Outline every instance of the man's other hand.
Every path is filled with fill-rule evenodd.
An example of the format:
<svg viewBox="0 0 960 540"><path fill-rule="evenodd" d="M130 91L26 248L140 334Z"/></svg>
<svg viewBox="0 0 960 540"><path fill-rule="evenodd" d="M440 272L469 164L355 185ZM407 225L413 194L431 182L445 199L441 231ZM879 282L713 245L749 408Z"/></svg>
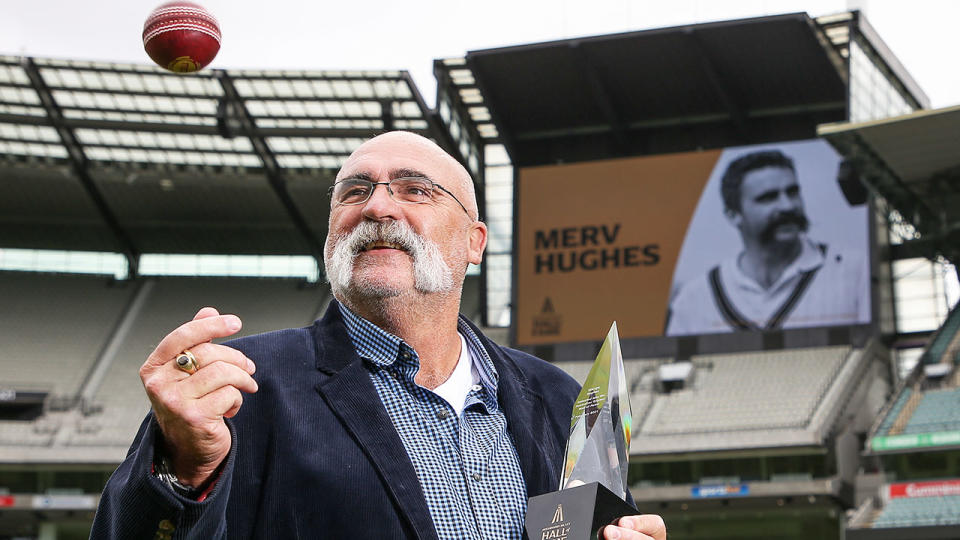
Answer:
<svg viewBox="0 0 960 540"><path fill-rule="evenodd" d="M602 538L606 540L666 540L666 527L663 520L659 515L647 514L645 515L639 515L627 516L620 518L616 525L611 525L604 528Z"/></svg>

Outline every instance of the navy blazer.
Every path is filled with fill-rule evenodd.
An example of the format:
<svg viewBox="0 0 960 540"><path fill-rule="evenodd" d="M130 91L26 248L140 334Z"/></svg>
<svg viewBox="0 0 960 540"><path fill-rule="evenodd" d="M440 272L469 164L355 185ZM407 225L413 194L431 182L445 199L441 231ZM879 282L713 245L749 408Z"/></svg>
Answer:
<svg viewBox="0 0 960 540"><path fill-rule="evenodd" d="M353 347L335 301L322 318L307 328L283 330L234 340L226 343L242 351L257 364L258 393L246 396L239 413L228 422L234 441L217 485L206 500L200 503L176 495L150 473L159 429L151 414L145 419L125 459L107 483L93 525L91 538L141 539L154 538L238 539L359 538L432 539L438 538L416 472L360 358ZM498 401L503 410L516 448L529 497L557 489L573 404L580 386L560 369L525 353L496 345L474 328L499 374Z"/></svg>

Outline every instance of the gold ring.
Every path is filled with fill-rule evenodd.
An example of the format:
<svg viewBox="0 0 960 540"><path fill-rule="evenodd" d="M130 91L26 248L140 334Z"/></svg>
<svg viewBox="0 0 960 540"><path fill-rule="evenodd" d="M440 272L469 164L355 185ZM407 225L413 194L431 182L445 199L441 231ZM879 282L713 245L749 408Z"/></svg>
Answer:
<svg viewBox="0 0 960 540"><path fill-rule="evenodd" d="M193 374L199 369L199 365L195 356L190 350L185 350L175 357L175 360L177 368L189 374Z"/></svg>

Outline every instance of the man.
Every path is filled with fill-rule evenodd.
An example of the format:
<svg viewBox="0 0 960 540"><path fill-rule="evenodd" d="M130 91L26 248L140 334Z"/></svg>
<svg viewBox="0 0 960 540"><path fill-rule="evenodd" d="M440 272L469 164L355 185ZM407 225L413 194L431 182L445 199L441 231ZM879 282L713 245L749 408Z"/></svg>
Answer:
<svg viewBox="0 0 960 540"><path fill-rule="evenodd" d="M815 241L807 237L808 222L793 160L775 149L746 154L731 162L720 181L726 217L740 231L744 249L736 256L709 270L706 274L683 285L672 301L666 329L666 335L678 335L725 332L732 330L771 330L794 327L865 323L869 321L869 284L865 263L859 255L832 250L828 244Z"/></svg>
<svg viewBox="0 0 960 540"><path fill-rule="evenodd" d="M323 318L308 328L275 332L216 345L209 340L237 332L240 320L208 308L164 338L140 370L153 407L126 459L107 484L93 527L94 538L468 538L501 539L520 538L527 497L556 489L577 383L555 367L520 352L496 346L458 313L462 285L468 263L479 263L486 243L486 226L477 219L477 205L469 175L459 163L426 138L396 131L365 142L345 161L333 189L324 263L335 299ZM665 528L658 516L630 516L605 529L605 539L665 539Z"/></svg>

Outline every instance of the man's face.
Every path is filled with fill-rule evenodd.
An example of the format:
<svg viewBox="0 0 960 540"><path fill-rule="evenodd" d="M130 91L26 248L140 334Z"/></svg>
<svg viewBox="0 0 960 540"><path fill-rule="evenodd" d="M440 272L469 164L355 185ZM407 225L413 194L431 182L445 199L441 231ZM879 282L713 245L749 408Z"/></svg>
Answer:
<svg viewBox="0 0 960 540"><path fill-rule="evenodd" d="M468 262L479 265L486 239L486 227L481 223L473 220L450 195L436 188L431 201L423 204L404 204L392 199L384 185L376 186L369 200L359 205L332 205L325 251L325 260L328 276L335 291L346 290L367 296L388 297L416 290L422 293L448 292L461 284ZM386 182L399 177L426 177L454 193L468 208L472 209L464 172L455 161L426 139L407 133L389 133L366 142L346 161L336 179L364 177L372 182Z"/></svg>
<svg viewBox="0 0 960 540"><path fill-rule="evenodd" d="M808 221L805 215L799 184L793 171L787 168L771 166L750 171L745 175L740 189L741 211L732 213L732 219L745 239L751 239L762 245L769 245L798 242L801 234L807 230Z"/></svg>

